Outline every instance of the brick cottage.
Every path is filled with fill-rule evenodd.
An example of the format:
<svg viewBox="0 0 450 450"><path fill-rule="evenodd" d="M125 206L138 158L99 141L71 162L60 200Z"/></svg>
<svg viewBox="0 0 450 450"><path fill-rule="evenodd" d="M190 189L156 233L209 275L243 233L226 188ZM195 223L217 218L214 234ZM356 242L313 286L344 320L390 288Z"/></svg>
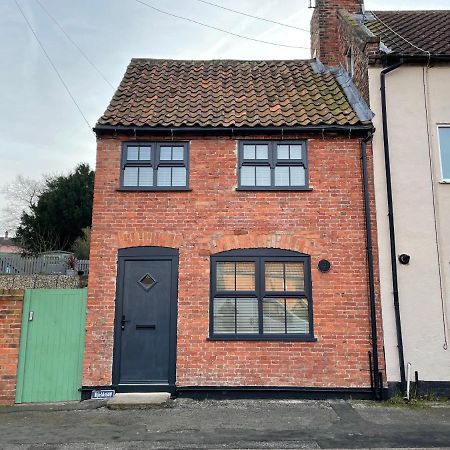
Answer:
<svg viewBox="0 0 450 450"><path fill-rule="evenodd" d="M117 392L163 390L186 395L196 392L257 393L280 391L309 396L334 395L379 396L383 369L379 300L371 145L372 115L344 70L326 68L317 60L263 61L192 61L133 59L108 108L95 127L98 142L83 387L85 398L93 388L112 386Z"/></svg>

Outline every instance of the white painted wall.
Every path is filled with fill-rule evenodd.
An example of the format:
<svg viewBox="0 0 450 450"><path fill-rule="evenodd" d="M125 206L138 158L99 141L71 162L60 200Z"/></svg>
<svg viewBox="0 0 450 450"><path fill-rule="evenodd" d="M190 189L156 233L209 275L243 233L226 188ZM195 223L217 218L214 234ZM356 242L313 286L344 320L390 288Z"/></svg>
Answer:
<svg viewBox="0 0 450 450"><path fill-rule="evenodd" d="M426 72L432 164L432 172L430 166L422 66L403 66L386 75L386 91L397 254L406 253L412 256L408 266L397 263L398 271L400 311L402 322L405 362L411 362L413 372L418 370L420 380L435 381L450 381L450 349L444 350L444 333L433 205L431 173L434 177L436 211L443 289L445 314L450 313L450 184L442 184L437 134L437 124L450 123L450 65L430 68ZM400 381L391 274L389 236L382 127L379 68L370 68L369 73L370 105L375 114L374 158L375 186L378 228L382 311L388 381ZM450 322L446 316L447 328Z"/></svg>

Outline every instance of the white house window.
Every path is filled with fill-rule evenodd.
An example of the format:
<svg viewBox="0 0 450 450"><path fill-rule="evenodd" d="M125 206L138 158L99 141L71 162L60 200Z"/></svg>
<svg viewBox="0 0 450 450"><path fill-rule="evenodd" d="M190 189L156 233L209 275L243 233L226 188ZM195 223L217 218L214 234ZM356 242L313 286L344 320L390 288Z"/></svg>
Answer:
<svg viewBox="0 0 450 450"><path fill-rule="evenodd" d="M188 189L188 144L172 142L165 143L149 142L131 142L124 144L122 152L122 164L121 189L128 190L179 190Z"/></svg>
<svg viewBox="0 0 450 450"><path fill-rule="evenodd" d="M438 127L438 135L440 156L441 168L441 173L442 181L450 182L450 125L443 125Z"/></svg>

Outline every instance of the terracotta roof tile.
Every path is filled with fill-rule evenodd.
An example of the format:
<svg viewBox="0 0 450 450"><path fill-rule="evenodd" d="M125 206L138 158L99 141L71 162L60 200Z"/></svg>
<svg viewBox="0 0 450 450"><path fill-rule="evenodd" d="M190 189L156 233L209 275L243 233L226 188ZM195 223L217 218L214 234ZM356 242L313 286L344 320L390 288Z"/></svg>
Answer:
<svg viewBox="0 0 450 450"><path fill-rule="evenodd" d="M299 126L322 125L356 125L361 123L334 75L329 72L316 73L311 66L311 61L300 60L278 61L236 61L232 60L198 61L133 59L129 65L123 79L110 104L96 125L167 127L192 126L208 127L225 126L233 127L246 126Z"/></svg>
<svg viewBox="0 0 450 450"><path fill-rule="evenodd" d="M424 54L414 46L416 46L434 55L450 55L450 10L430 10L426 11L374 11L374 20L368 20L363 23L371 32L380 37L381 41L393 52L408 55Z"/></svg>

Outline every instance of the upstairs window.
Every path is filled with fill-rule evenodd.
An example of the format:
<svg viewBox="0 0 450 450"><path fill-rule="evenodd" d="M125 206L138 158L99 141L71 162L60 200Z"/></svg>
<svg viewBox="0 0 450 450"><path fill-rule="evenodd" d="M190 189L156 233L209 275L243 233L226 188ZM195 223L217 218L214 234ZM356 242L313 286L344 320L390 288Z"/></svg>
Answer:
<svg viewBox="0 0 450 450"><path fill-rule="evenodd" d="M211 338L224 339L263 339L314 340L312 324L312 306L309 256L292 251L269 249L255 249L251 250L228 251L211 257L211 303L210 334Z"/></svg>
<svg viewBox="0 0 450 450"><path fill-rule="evenodd" d="M238 188L244 190L300 190L308 188L307 150L305 141L239 141L239 179Z"/></svg>
<svg viewBox="0 0 450 450"><path fill-rule="evenodd" d="M169 142L165 143L145 142L124 143L122 154L122 165L121 188L131 190L179 190L188 189L188 144Z"/></svg>
<svg viewBox="0 0 450 450"><path fill-rule="evenodd" d="M450 125L443 126L438 126L438 134L440 155L441 169L441 177L442 181L450 183Z"/></svg>

